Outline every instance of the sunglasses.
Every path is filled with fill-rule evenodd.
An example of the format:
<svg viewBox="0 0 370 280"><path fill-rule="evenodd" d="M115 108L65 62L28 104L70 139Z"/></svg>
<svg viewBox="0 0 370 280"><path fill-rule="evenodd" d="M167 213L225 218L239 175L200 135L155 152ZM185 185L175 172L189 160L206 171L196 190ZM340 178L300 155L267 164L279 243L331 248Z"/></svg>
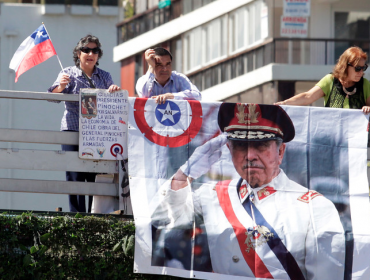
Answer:
<svg viewBox="0 0 370 280"><path fill-rule="evenodd" d="M367 70L368 66L366 63L364 66L354 66L348 63L348 65L355 68L355 72L360 72L362 70L364 72Z"/></svg>
<svg viewBox="0 0 370 280"><path fill-rule="evenodd" d="M93 52L93 54L98 54L100 52L100 48L99 47L91 48L85 47L81 47L80 49L83 53L90 54L88 53Z"/></svg>

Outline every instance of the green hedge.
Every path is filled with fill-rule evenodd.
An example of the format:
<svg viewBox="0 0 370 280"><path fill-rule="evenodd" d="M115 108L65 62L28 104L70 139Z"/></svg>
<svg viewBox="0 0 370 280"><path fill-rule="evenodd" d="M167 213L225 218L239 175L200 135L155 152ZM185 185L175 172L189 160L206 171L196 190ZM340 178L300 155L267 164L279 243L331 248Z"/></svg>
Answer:
<svg viewBox="0 0 370 280"><path fill-rule="evenodd" d="M135 228L133 221L122 219L112 216L106 216L80 215L72 216L60 214L56 216L35 214L30 212L21 214L5 213L0 214L0 278L8 280L14 279L18 280L27 279L76 279L81 280L94 279L178 279L180 278L166 276L133 274L134 235Z"/></svg>

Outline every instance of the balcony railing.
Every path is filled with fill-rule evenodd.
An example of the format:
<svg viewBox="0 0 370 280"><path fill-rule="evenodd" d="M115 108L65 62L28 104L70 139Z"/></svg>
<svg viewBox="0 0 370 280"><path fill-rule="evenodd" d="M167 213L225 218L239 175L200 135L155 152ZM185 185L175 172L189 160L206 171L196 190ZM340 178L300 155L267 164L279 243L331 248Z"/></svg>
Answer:
<svg viewBox="0 0 370 280"><path fill-rule="evenodd" d="M170 5L161 9L156 6L140 14L135 15L121 22L116 25L117 29L117 45L118 45L136 37L145 33L170 21L179 17L184 14L188 13L195 10L216 0L199 0L195 2L192 0L186 0L186 4L183 0L172 0Z"/></svg>
<svg viewBox="0 0 370 280"><path fill-rule="evenodd" d="M202 91L208 88L235 78L242 75L272 63L303 65L334 65L339 57L347 48L355 45L361 47L365 52L369 53L370 47L370 39L316 39L308 38L304 39L298 38L276 38L268 40L262 44L246 50L236 55L227 58L214 64L204 67L194 72L188 74L189 79Z"/></svg>
<svg viewBox="0 0 370 280"><path fill-rule="evenodd" d="M181 14L181 0L175 0L168 6L158 10L158 7L151 8L143 13L136 15L117 24L117 43L118 45L129 40L134 38L155 28L160 26L180 16Z"/></svg>

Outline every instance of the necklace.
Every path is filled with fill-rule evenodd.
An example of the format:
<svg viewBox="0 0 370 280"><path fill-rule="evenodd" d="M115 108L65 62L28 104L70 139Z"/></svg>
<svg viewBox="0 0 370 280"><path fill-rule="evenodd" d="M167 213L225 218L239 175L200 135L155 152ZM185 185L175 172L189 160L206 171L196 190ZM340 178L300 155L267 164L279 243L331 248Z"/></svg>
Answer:
<svg viewBox="0 0 370 280"><path fill-rule="evenodd" d="M352 95L355 94L357 89L355 88L350 92L346 90L347 89L343 86L342 85L343 90L346 94L346 98L350 98L348 97Z"/></svg>

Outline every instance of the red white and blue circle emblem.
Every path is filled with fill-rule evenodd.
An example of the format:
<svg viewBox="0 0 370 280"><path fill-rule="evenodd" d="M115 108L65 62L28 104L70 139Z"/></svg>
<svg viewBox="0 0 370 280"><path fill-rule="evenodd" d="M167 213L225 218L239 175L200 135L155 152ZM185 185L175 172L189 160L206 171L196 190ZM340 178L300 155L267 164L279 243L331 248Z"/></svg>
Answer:
<svg viewBox="0 0 370 280"><path fill-rule="evenodd" d="M110 149L111 154L115 157L117 157L118 154L122 154L123 153L123 149L122 145L118 144L120 143L116 143L112 145Z"/></svg>
<svg viewBox="0 0 370 280"><path fill-rule="evenodd" d="M135 121L140 131L144 134L147 139L156 144L161 146L178 147L185 145L191 141L198 133L202 125L202 108L200 102L192 100L177 103L168 100L163 104L156 104L153 99L136 98L134 106L134 113Z"/></svg>

